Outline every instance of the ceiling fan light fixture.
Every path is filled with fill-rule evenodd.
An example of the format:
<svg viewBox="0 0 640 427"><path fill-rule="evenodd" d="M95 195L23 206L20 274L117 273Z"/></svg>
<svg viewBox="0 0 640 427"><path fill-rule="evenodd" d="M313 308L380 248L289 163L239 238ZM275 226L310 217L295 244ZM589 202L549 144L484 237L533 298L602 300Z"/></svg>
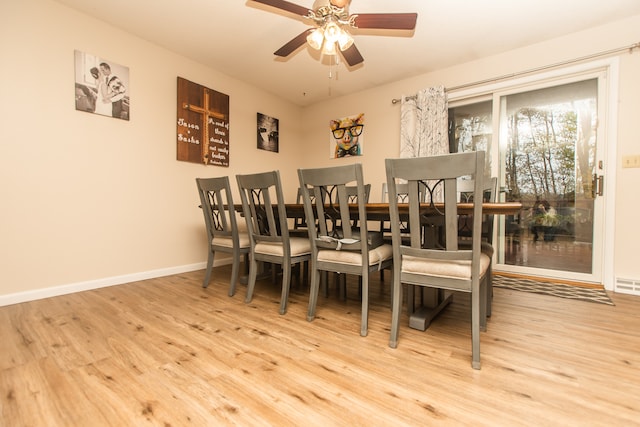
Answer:
<svg viewBox="0 0 640 427"><path fill-rule="evenodd" d="M324 32L322 28L316 28L315 30L310 33L307 37L307 41L310 47L311 47L316 50L319 50L322 46L324 39Z"/></svg>

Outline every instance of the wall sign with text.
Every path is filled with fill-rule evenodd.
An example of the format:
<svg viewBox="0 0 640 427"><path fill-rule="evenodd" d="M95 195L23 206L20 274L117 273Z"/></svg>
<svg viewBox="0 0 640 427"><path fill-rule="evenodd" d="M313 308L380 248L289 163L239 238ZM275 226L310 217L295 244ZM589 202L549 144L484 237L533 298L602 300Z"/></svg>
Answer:
<svg viewBox="0 0 640 427"><path fill-rule="evenodd" d="M229 167L229 96L179 77L177 83L177 160L202 164Z"/></svg>

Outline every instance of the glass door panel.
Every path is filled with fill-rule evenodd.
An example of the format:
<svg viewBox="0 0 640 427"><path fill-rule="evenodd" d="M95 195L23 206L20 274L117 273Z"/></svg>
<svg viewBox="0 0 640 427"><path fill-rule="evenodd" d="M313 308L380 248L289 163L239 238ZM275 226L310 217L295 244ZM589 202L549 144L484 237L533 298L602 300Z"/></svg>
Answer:
<svg viewBox="0 0 640 427"><path fill-rule="evenodd" d="M579 273L589 275L593 274L593 234L595 193L593 186L596 158L597 96L597 78L578 82L504 96L500 98L501 133L504 137L504 160L501 165L506 200L522 202L523 210L515 223L506 224L506 246L500 261L506 265ZM517 239L517 246L513 245L512 239Z"/></svg>
<svg viewBox="0 0 640 427"><path fill-rule="evenodd" d="M601 245L594 244L594 228L601 203L597 204L594 175L597 161L598 77L554 86L548 85L532 90L521 90L493 94L491 99L465 104L461 101L453 103L449 111L450 151L487 150L487 176L498 176L501 200L522 202L523 208L518 215L498 217L495 240L497 270L559 278L599 282L601 254L593 252ZM493 128L501 130L494 136Z"/></svg>

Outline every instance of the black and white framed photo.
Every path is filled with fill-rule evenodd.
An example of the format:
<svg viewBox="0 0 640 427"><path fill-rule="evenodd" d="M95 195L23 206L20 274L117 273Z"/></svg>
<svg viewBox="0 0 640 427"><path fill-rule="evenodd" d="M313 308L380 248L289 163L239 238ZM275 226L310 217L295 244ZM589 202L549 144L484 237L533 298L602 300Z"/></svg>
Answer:
<svg viewBox="0 0 640 427"><path fill-rule="evenodd" d="M75 100L76 110L102 115L124 120L130 120L129 74L129 68L98 56L75 50Z"/></svg>
<svg viewBox="0 0 640 427"><path fill-rule="evenodd" d="M257 148L268 151L277 152L279 151L279 120L277 119L261 113L257 113Z"/></svg>

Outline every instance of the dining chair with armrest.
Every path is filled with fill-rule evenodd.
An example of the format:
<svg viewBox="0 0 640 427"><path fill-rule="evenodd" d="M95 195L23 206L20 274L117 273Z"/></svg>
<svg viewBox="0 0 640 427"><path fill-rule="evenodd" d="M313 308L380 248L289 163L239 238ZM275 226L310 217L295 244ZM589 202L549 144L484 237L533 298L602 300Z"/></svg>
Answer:
<svg viewBox="0 0 640 427"><path fill-rule="evenodd" d="M311 283L307 321L312 321L315 317L321 272L335 272L358 275L362 277L361 306L361 321L360 334L365 337L368 333L369 281L369 273L384 268L392 268L392 246L382 244L382 240L374 241L367 229L366 202L366 194L361 163L343 166L297 170L303 195L305 214L308 224L317 222L318 226L309 228L309 239L311 243ZM352 201L357 205L357 215L350 214L348 186L355 184L357 199ZM320 195L328 193L326 204Z"/></svg>
<svg viewBox="0 0 640 427"><path fill-rule="evenodd" d="M490 263L489 257L481 251L482 179L485 152L479 151L418 158L390 159L385 160L388 187L391 193L395 192L397 179L408 183L409 206L410 242L403 239L400 233L400 218L397 200L391 199L389 204L394 258L392 320L389 346L393 348L397 347L402 300L402 284L434 288L439 292L449 290L470 293L471 305L472 368L480 370L480 328L486 326L486 286L485 275ZM444 209L440 210L432 204L433 215L441 215L443 219L444 237L443 248L425 241L425 234L414 224L423 224L420 212L420 200L418 190L421 183L428 185L430 189L440 186L444 197ZM471 248L467 250L459 248L456 178L468 175L475 179L473 207L473 227Z"/></svg>
<svg viewBox="0 0 640 427"><path fill-rule="evenodd" d="M228 253L232 255L232 271L229 292L229 296L234 296L239 273L239 268L242 254L245 259L244 265L248 269L248 255L250 251L250 241L247 233L239 231L229 180L228 176L209 178L195 178L205 222L208 239L208 258L205 277L203 283L205 288L209 285L216 252Z"/></svg>
<svg viewBox="0 0 640 427"><path fill-rule="evenodd" d="M279 171L268 172L236 176L241 197L243 209L250 241L250 263L248 284L245 303L251 302L257 277L259 262L277 264L282 266L282 287L279 314L286 314L291 278L291 265L302 263L310 259L311 249L308 237L290 237L284 199Z"/></svg>

